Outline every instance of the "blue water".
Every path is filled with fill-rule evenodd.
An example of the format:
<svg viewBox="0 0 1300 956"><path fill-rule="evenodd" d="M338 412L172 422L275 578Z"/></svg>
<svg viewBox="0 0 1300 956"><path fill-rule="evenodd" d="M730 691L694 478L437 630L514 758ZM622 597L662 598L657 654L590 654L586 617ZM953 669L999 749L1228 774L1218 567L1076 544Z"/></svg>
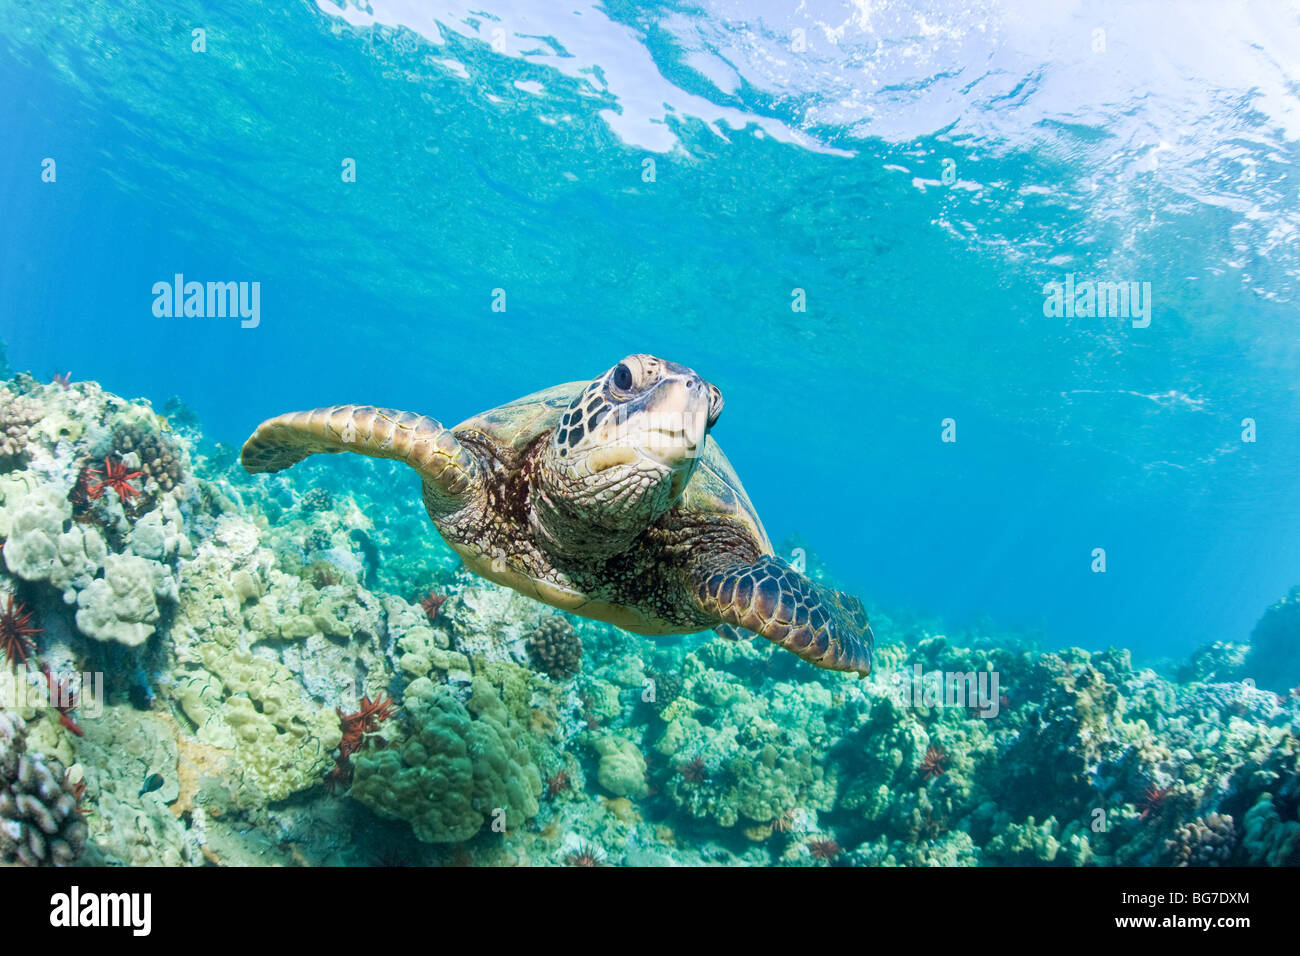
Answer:
<svg viewBox="0 0 1300 956"><path fill-rule="evenodd" d="M1296 306L1300 275L1300 22L1280 4L1206 5L1174 17L1171 5L991 3L792 4L475 4L472 12L416 13L419 4L374 0L369 13L322 4L7 4L0 8L0 209L0 330L12 365L46 379L63 370L159 405L177 394L201 416L208 437L237 444L265 417L290 409L353 401L411 409L449 422L550 384L593 377L630 352L652 352L693 367L723 390L728 406L716 430L776 541L798 534L869 607L915 606L959 626L979 620L1086 647L1127 646L1144 656L1181 655L1210 639L1244 640L1262 610L1300 580L1300 324ZM261 320L155 318L151 287L179 272L192 279L261 282ZM1043 285L1066 276L1152 284L1152 320L1045 317ZM56 159L57 182L41 182L43 158ZM1091 571L1093 548L1106 549L1106 573ZM1244 418L1256 420L1257 442L1242 442ZM193 28L206 29L206 51L191 50ZM805 290L807 312L791 311L793 289ZM506 312L492 312L493 289L506 290ZM341 178L345 158L356 160L356 183ZM958 441L939 440L951 417Z"/></svg>

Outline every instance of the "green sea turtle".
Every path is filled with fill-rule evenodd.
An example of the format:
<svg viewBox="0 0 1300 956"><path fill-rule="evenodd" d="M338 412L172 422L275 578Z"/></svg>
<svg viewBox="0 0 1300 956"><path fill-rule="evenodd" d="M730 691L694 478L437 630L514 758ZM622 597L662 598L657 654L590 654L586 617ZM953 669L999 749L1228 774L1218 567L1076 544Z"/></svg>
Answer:
<svg viewBox="0 0 1300 956"><path fill-rule="evenodd" d="M593 381L554 386L483 413L449 430L430 417L369 406L343 405L280 415L261 424L243 447L240 461L249 473L277 472L313 454L347 451L406 462L423 478L423 500L432 522L469 568L486 578L555 607L647 635L687 633L713 628L733 638L742 630L760 634L819 667L868 674L874 638L860 601L812 581L775 555L762 524L729 461L709 434L723 406L721 391L684 366L641 353L627 357Z"/></svg>

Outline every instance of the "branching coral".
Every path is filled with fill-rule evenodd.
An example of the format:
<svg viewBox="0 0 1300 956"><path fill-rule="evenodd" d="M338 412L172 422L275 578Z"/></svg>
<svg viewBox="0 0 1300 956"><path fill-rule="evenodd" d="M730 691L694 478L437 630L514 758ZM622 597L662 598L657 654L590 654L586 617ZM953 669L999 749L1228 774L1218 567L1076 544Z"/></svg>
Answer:
<svg viewBox="0 0 1300 956"><path fill-rule="evenodd" d="M165 432L136 423L122 428L114 436L114 449L120 457L134 453L140 464L135 476L151 480L162 493L170 493L180 485L185 476L185 466L183 453L173 438Z"/></svg>
<svg viewBox="0 0 1300 956"><path fill-rule="evenodd" d="M1214 813L1177 828L1172 839L1166 840L1166 846L1170 852L1176 865L1181 867L1198 866L1221 866L1229 863L1237 838L1234 821L1230 815Z"/></svg>
<svg viewBox="0 0 1300 956"><path fill-rule="evenodd" d="M16 459L24 453L28 442L30 427L41 418L40 405L28 396L16 395L8 389L0 389L0 462Z"/></svg>
<svg viewBox="0 0 1300 956"><path fill-rule="evenodd" d="M71 864L80 856L88 835L87 825L78 809L78 792L75 784L70 783L63 766L57 759L27 750L27 727L16 714L0 711L0 863L20 863L30 866Z"/></svg>
<svg viewBox="0 0 1300 956"><path fill-rule="evenodd" d="M649 702L656 712L661 713L678 699L683 691L684 683L680 673L669 671L651 670L646 673L653 681L653 695Z"/></svg>

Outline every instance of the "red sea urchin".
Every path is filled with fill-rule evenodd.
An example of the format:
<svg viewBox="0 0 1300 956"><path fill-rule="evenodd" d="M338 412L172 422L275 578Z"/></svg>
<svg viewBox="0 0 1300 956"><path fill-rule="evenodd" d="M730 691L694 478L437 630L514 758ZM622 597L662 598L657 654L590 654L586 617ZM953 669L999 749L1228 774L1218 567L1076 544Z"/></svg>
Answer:
<svg viewBox="0 0 1300 956"><path fill-rule="evenodd" d="M687 783L697 785L705 783L708 777L708 768L702 757L696 756L689 761L681 765L678 769L681 776Z"/></svg>
<svg viewBox="0 0 1300 956"><path fill-rule="evenodd" d="M360 711L350 714L339 713L343 735L339 751L344 759L359 751L364 734L377 732L379 723L389 719L394 715L396 707L395 703L381 694L377 701L364 696Z"/></svg>
<svg viewBox="0 0 1300 956"><path fill-rule="evenodd" d="M98 473L103 475L103 479L96 484L93 491L92 498L99 498L107 487L117 492L119 498L124 506L133 498L142 492L128 483L144 474L141 470L128 472L127 467L121 460L114 462L111 458L106 456L104 460L104 470Z"/></svg>
<svg viewBox="0 0 1300 956"><path fill-rule="evenodd" d="M1150 784L1146 789L1141 805L1143 809L1139 817L1139 821L1146 821L1148 818L1159 814L1172 791L1172 785L1160 788Z"/></svg>
<svg viewBox="0 0 1300 956"><path fill-rule="evenodd" d="M419 603L431 623L436 619L440 609L447 599L446 595L439 594L431 590Z"/></svg>
<svg viewBox="0 0 1300 956"><path fill-rule="evenodd" d="M922 759L919 771L922 779L927 781L936 778L947 771L948 753L936 745L930 745Z"/></svg>
<svg viewBox="0 0 1300 956"><path fill-rule="evenodd" d="M807 845L809 852L812 857L829 863L841 853L842 849L835 839L829 838L809 841Z"/></svg>
<svg viewBox="0 0 1300 956"><path fill-rule="evenodd" d="M56 678L48 665L43 665L42 670L47 682L50 699L50 705L58 712L61 725L72 733L79 737L84 736L84 732L76 722L72 715L79 703L78 697L68 684Z"/></svg>
<svg viewBox="0 0 1300 956"><path fill-rule="evenodd" d="M567 866L584 867L600 867L604 865L604 858L602 852L594 845L583 843L565 855L564 860Z"/></svg>
<svg viewBox="0 0 1300 956"><path fill-rule="evenodd" d="M359 711L349 714L338 710L342 733L336 765L326 777L326 786L332 792L349 784L351 779L350 757L361 749L366 735L377 732L379 723L392 718L396 711L396 704L390 699L381 694L377 701L364 696Z"/></svg>
<svg viewBox="0 0 1300 956"><path fill-rule="evenodd" d="M31 639L33 635L41 633L43 629L31 627L32 615L21 602L16 601L13 595L9 594L4 608L0 613L0 648L10 664L19 663L26 664L29 654L35 650L35 642Z"/></svg>
<svg viewBox="0 0 1300 956"><path fill-rule="evenodd" d="M572 785L571 777L568 772L564 770L560 770L548 779L546 786L547 797L553 799L562 793L571 789Z"/></svg>

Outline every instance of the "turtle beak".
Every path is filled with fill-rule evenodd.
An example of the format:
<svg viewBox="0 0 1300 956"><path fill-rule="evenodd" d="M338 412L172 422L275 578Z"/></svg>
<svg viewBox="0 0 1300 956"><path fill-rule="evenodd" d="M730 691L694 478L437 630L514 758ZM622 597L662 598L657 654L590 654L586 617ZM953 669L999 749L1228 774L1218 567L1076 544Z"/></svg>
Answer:
<svg viewBox="0 0 1300 956"><path fill-rule="evenodd" d="M715 425L723 409L724 403L721 391L715 386L709 383L708 387L710 398L707 424L706 428L710 429Z"/></svg>
<svg viewBox="0 0 1300 956"><path fill-rule="evenodd" d="M612 467L634 463L637 457L632 449L625 446L612 446L598 449L590 455L589 466L592 473L598 473Z"/></svg>

